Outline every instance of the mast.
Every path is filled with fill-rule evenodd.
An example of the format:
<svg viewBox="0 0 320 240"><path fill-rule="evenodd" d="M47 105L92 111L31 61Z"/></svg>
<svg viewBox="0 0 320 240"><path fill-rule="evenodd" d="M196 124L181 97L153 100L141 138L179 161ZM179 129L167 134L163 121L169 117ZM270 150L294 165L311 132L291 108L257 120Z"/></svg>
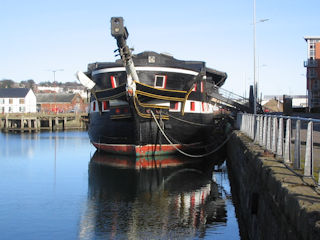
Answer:
<svg viewBox="0 0 320 240"><path fill-rule="evenodd" d="M135 82L139 82L139 79L132 59L132 55L131 50L128 46L126 42L127 37L128 38L129 34L125 26L124 25L124 21L122 17L112 17L111 20L111 34L117 41L118 50L122 60L124 66L125 66L127 74L127 87L126 85L128 95L130 96L134 96L135 94L136 86Z"/></svg>

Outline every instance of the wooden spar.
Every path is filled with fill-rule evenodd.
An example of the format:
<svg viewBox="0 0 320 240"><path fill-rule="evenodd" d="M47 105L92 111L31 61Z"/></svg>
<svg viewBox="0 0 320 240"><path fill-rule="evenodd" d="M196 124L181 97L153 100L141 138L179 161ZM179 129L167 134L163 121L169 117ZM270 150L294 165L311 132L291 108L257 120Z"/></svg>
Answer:
<svg viewBox="0 0 320 240"><path fill-rule="evenodd" d="M129 95L130 96L135 96L135 92L136 88L135 82L139 82L139 79L132 59L132 55L131 51L126 42L126 40L128 37L128 32L126 28L123 23L124 21L122 17L112 17L111 20L111 35L117 40L118 50L127 73L127 84L126 88Z"/></svg>

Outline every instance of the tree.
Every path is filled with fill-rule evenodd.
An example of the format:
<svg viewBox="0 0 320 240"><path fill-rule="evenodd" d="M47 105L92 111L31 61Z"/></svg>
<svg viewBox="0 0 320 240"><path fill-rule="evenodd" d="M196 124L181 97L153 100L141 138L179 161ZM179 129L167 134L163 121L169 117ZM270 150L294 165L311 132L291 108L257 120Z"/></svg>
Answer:
<svg viewBox="0 0 320 240"><path fill-rule="evenodd" d="M8 79L4 79L0 81L0 88L13 88L15 84L16 83L12 80Z"/></svg>
<svg viewBox="0 0 320 240"><path fill-rule="evenodd" d="M20 85L21 87L30 88L34 91L36 87L36 84L34 80L32 79L28 79L30 80L25 80L20 82Z"/></svg>

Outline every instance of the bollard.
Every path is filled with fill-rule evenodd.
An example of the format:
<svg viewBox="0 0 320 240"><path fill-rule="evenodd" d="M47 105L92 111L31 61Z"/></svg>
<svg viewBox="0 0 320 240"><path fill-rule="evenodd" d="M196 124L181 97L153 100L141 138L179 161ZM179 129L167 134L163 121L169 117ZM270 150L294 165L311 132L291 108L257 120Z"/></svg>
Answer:
<svg viewBox="0 0 320 240"><path fill-rule="evenodd" d="M284 161L286 163L290 163L291 161L291 119L287 119L286 124L286 133L285 144Z"/></svg>
<svg viewBox="0 0 320 240"><path fill-rule="evenodd" d="M278 126L278 122L277 117L274 117L273 120L273 126L272 141L271 148L273 149L271 149L273 153L276 153L277 149L276 147L277 145Z"/></svg>
<svg viewBox="0 0 320 240"><path fill-rule="evenodd" d="M311 120L308 124L307 133L306 145L305 160L304 175L307 176L313 176L313 123Z"/></svg>
<svg viewBox="0 0 320 240"><path fill-rule="evenodd" d="M283 154L283 134L284 136L283 132L284 128L283 127L283 118L280 118L279 121L279 128L278 135L277 150L277 154L278 156L282 156Z"/></svg>
<svg viewBox="0 0 320 240"><path fill-rule="evenodd" d="M269 115L267 125L267 140L266 145L265 145L268 150L271 150L271 118Z"/></svg>
<svg viewBox="0 0 320 240"><path fill-rule="evenodd" d="M301 121L297 119L296 124L295 142L294 155L294 163L293 165L294 169L299 169L301 168L301 164L300 159L301 161L300 155L301 141L300 137Z"/></svg>

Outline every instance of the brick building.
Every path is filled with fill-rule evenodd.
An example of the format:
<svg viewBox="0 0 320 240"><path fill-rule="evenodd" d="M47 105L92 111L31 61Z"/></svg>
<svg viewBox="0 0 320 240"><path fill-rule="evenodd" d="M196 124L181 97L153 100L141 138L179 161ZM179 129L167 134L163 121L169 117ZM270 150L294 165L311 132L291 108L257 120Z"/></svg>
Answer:
<svg viewBox="0 0 320 240"><path fill-rule="evenodd" d="M316 37L311 37L309 36L304 38L305 39L307 43L308 53L308 57L307 61L304 62L304 67L306 67L306 79L307 83L308 103L309 111L315 112L319 112L320 110L320 36Z"/></svg>
<svg viewBox="0 0 320 240"><path fill-rule="evenodd" d="M87 111L87 103L85 103L83 98L78 94L64 93L38 93L40 94L36 94L37 102L37 108L39 112L61 112L59 113L75 112L82 113Z"/></svg>

